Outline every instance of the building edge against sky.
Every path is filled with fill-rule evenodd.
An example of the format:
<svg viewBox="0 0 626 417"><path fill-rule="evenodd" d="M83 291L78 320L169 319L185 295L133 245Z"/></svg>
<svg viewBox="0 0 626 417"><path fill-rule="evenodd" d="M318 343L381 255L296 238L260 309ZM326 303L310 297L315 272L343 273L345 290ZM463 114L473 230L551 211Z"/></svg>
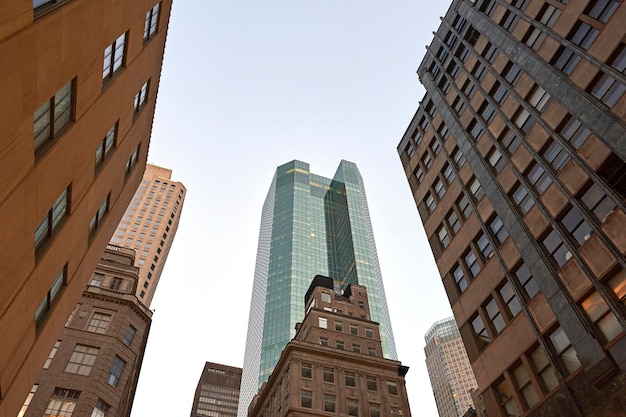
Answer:
<svg viewBox="0 0 626 417"><path fill-rule="evenodd" d="M480 396L490 417L556 415L605 417L623 416L626 405L626 81L626 3L613 0L584 1L502 0L453 0L417 71L426 92L397 149L478 384Z"/></svg>
<svg viewBox="0 0 626 417"><path fill-rule="evenodd" d="M0 177L4 186L0 189L0 250L2 257L0 269L0 330L3 345L0 351L0 415L16 416L73 308L141 179L147 157L172 0L115 0L91 1L13 0L0 2L0 89L3 93L0 102L2 141L0 148Z"/></svg>
<svg viewBox="0 0 626 417"><path fill-rule="evenodd" d="M355 163L342 160L332 180L310 172L308 164L300 161L291 161L277 168L263 207L251 301L238 416L245 416L250 402L262 383L267 380L283 349L295 334L295 326L304 317L304 295L310 283L310 277L320 274L333 276L338 287L344 289L350 282L368 287L372 320L379 322L384 356L392 359L396 359L396 351L362 178Z"/></svg>

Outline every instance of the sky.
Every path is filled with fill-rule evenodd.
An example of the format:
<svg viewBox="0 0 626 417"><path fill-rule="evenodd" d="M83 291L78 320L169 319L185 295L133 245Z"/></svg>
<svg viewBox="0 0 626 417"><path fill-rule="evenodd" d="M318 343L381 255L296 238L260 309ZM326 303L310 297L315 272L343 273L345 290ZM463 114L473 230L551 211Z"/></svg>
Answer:
<svg viewBox="0 0 626 417"><path fill-rule="evenodd" d="M447 298L396 149L424 93L415 72L450 2L425 1L315 0L257 2L247 1L175 1L172 9L148 161L173 170L172 178L188 188L179 227L151 307L155 311L131 417L190 414L195 389L206 361L242 367L262 206L276 167L295 159L310 163L311 172L332 178L342 158L356 163L364 180L399 360L410 368L406 383L412 414L429 417L438 416L425 364L423 336L434 322L452 315Z"/></svg>

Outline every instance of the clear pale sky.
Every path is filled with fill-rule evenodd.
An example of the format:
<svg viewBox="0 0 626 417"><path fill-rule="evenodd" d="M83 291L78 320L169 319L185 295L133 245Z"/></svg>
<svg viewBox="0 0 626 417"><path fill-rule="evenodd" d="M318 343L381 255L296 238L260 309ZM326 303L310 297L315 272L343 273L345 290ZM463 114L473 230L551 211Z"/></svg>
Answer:
<svg viewBox="0 0 626 417"><path fill-rule="evenodd" d="M424 361L424 334L434 322L452 314L396 149L424 93L415 72L449 2L428 1L313 0L260 2L175 0L173 5L148 162L173 169L173 179L183 182L188 190L178 231L153 302L154 318L131 416L189 416L196 387L205 361L242 367L262 205L276 167L295 158L309 163L312 172L331 178L342 158L357 163L364 180L399 359L410 368L406 381L413 416L438 416Z"/></svg>

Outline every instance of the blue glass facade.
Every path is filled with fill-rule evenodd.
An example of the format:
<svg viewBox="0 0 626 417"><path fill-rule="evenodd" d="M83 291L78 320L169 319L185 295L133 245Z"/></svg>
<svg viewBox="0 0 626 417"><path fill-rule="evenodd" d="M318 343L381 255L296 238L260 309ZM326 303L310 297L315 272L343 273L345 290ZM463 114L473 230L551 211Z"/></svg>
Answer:
<svg viewBox="0 0 626 417"><path fill-rule="evenodd" d="M396 359L396 352L362 179L355 164L342 160L333 180L309 172L309 164L299 161L292 161L277 168L263 208L251 304L238 416L245 416L250 402L262 383L267 381L285 346L295 335L295 326L304 317L304 295L315 275L325 275L334 278L337 286L343 289L350 283L356 283L367 287L372 320L380 323L381 340L385 357Z"/></svg>

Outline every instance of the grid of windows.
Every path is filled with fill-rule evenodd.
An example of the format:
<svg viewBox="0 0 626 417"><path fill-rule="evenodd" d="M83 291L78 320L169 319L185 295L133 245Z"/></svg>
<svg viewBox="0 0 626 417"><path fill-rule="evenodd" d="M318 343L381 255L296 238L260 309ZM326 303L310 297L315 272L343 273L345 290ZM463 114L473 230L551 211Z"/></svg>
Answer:
<svg viewBox="0 0 626 417"><path fill-rule="evenodd" d="M75 347L65 368L65 372L88 376L90 373L99 352L99 348L77 344Z"/></svg>

